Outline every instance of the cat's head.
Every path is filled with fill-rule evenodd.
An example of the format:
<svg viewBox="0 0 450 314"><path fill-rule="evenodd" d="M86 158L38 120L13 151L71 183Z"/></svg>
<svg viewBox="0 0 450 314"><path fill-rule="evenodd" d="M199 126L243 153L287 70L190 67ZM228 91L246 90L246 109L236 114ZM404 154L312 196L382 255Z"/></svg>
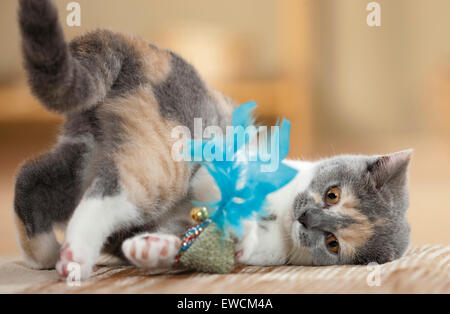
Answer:
<svg viewBox="0 0 450 314"><path fill-rule="evenodd" d="M293 205L293 222L290 232L294 242L294 246L309 253L312 265L348 264L367 264L371 262L384 263L401 257L409 245L410 228L405 216L408 206L407 171L412 149L388 155L376 156L344 155L318 161L313 165L311 182L306 189L298 194Z"/></svg>

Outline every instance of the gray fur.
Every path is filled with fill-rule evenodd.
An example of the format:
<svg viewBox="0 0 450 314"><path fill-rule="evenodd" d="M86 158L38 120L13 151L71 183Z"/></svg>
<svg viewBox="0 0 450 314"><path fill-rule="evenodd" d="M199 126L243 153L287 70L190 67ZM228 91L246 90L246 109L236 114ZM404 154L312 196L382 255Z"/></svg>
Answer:
<svg viewBox="0 0 450 314"><path fill-rule="evenodd" d="M308 229L312 229L316 228L321 229L326 228L326 231L333 233L339 229L347 227L356 221L350 217L338 217L324 213L324 209L322 205L315 202L315 201L311 196L306 193L301 193L303 194L298 195L296 199L295 208L302 208L301 214L298 215L298 220Z"/></svg>
<svg viewBox="0 0 450 314"><path fill-rule="evenodd" d="M81 171L85 155L88 151L87 145L83 143L76 144L63 144L51 152L45 154L36 159L26 162L19 172L17 178L15 189L14 209L19 218L21 219L25 226L28 236L32 236L44 232L50 231L54 223L64 223L70 217L80 198L82 193L81 184Z"/></svg>
<svg viewBox="0 0 450 314"><path fill-rule="evenodd" d="M258 223L258 227L266 231L268 231L268 229L267 224L275 222L277 218L277 215L273 214L271 214L267 216L263 216L259 219Z"/></svg>
<svg viewBox="0 0 450 314"><path fill-rule="evenodd" d="M102 197L118 195L121 190L119 182L119 176L117 168L114 162L110 158L106 157L100 161L95 165L95 169L93 171L95 174L95 178L93 183L89 182L89 188L86 190L85 195L87 197L96 197L100 196Z"/></svg>
<svg viewBox="0 0 450 314"><path fill-rule="evenodd" d="M269 214L271 215L261 217L261 220L264 221L275 221L277 219L277 215L273 214Z"/></svg>
<svg viewBox="0 0 450 314"><path fill-rule="evenodd" d="M171 71L168 78L161 84L153 86L154 93L160 106L160 111L163 117L176 120L188 127L193 135L193 130L194 118L203 118L203 127L210 125L218 125L222 126L228 119L218 116L218 110L214 100L209 95L206 85L201 79L194 68L175 53L171 52Z"/></svg>
<svg viewBox="0 0 450 314"><path fill-rule="evenodd" d="M63 133L68 136L73 137L85 136L86 134L93 135L94 139L98 139L100 135L101 129L99 120L96 113L96 108L91 109L79 112L75 112L67 115L67 120L63 127Z"/></svg>
<svg viewBox="0 0 450 314"><path fill-rule="evenodd" d="M57 11L49 0L20 0L19 13L19 21L22 37L22 46L25 67L28 73L29 82L33 92L48 109L62 113L77 110L81 108L89 108L104 100L106 96L116 96L124 93L141 84L143 78L141 65L132 46L128 45L121 37L111 32L102 30L91 33L76 39L67 46L58 18Z"/></svg>
<svg viewBox="0 0 450 314"><path fill-rule="evenodd" d="M307 190L298 195L294 204L294 216L303 224L299 236L300 243L309 248L315 264L319 265L342 264L366 264L372 262L384 263L399 258L405 251L409 243L409 237L410 229L405 215L408 207L407 176L407 170L410 158L410 152L400 152L401 158L394 154L385 156L374 157L362 156L339 156L321 161L315 170L315 175ZM324 237L326 232L333 233L358 222L348 216L337 216L328 211L325 202L319 203L311 196L311 192L324 196L327 190L334 186L348 188L358 201L357 211L364 215L374 226L374 233L364 244L356 248L354 256L344 257L331 253L327 250Z"/></svg>

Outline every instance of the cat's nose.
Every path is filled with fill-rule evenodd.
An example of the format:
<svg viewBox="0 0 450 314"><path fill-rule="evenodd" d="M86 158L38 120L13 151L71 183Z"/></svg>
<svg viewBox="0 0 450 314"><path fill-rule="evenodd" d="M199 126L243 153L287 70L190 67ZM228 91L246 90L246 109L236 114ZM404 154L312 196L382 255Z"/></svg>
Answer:
<svg viewBox="0 0 450 314"><path fill-rule="evenodd" d="M306 228L310 227L309 226L308 215L306 210L305 212L303 212L301 216L298 219L299 222Z"/></svg>

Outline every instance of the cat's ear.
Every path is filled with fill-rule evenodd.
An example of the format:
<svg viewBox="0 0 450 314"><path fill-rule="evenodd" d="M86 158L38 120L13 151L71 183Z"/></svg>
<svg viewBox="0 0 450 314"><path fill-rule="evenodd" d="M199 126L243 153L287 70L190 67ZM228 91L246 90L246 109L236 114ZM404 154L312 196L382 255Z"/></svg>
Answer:
<svg viewBox="0 0 450 314"><path fill-rule="evenodd" d="M407 173L408 166L412 156L413 150L409 149L410 150L406 150L394 153L377 157L369 163L367 169L371 177L377 188L380 188L384 186L389 185L393 187L397 186L398 187L402 186L406 183Z"/></svg>

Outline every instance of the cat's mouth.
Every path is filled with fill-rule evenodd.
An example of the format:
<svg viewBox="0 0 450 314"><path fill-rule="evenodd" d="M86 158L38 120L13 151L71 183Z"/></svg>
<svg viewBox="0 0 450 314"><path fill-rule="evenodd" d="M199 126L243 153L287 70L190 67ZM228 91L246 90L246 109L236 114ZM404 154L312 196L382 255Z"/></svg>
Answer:
<svg viewBox="0 0 450 314"><path fill-rule="evenodd" d="M307 250L311 245L311 241L307 230L297 218L293 209L289 213L288 217L288 221L290 236L294 246L301 247L302 247Z"/></svg>
<svg viewBox="0 0 450 314"><path fill-rule="evenodd" d="M291 223L290 233L292 240L297 246L308 247L311 245L310 240L306 230L302 225L301 223L297 221L294 216L294 218Z"/></svg>
<svg viewBox="0 0 450 314"><path fill-rule="evenodd" d="M292 248L292 252L289 258L289 263L295 265L313 265L313 259L310 251L310 247L311 243L309 237L299 222L295 219L293 219L290 232L291 230Z"/></svg>

